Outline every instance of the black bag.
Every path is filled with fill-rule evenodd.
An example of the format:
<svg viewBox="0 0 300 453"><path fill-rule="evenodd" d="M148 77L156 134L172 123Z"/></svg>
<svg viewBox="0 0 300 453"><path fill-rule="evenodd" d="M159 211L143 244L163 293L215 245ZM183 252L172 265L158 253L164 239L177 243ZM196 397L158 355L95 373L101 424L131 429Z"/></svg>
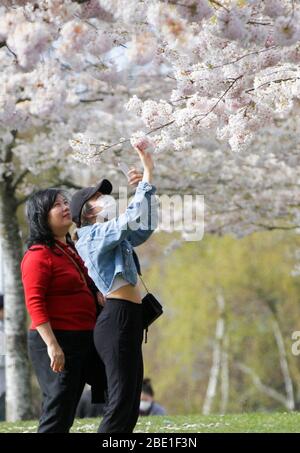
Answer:
<svg viewBox="0 0 300 453"><path fill-rule="evenodd" d="M142 305L143 319L144 329L147 329L158 317L162 315L163 311L162 306L159 301L155 298L153 294L148 292L143 298L142 301Z"/></svg>
<svg viewBox="0 0 300 453"><path fill-rule="evenodd" d="M137 272L145 289L147 293L142 300L142 307L143 327L146 331L145 338L145 343L147 343L147 339L148 327L159 317L163 314L163 308L159 301L155 297L152 293L149 292L141 276L141 272L140 265L137 255L133 249L133 257L137 270Z"/></svg>

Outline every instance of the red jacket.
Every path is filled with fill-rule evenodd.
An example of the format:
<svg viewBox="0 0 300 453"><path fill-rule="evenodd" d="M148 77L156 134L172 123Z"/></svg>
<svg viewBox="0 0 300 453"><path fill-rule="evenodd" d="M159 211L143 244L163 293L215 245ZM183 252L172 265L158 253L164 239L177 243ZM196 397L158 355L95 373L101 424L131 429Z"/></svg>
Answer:
<svg viewBox="0 0 300 453"><path fill-rule="evenodd" d="M30 329L34 329L39 325L50 321L51 328L59 330L93 330L96 320L96 307L94 295L84 281L78 269L68 256L67 256L55 246L53 250L45 245L34 245L24 255L21 265L22 278L24 289L26 305L32 321ZM59 241L59 245L76 261L85 277L89 285L92 282L88 275L83 262L77 253L72 253L67 245Z"/></svg>

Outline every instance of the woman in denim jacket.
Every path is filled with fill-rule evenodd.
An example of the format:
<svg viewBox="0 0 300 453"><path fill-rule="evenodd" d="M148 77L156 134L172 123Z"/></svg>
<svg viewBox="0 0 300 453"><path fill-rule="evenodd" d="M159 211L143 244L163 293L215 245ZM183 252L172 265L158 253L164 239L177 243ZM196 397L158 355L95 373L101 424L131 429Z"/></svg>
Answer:
<svg viewBox="0 0 300 453"><path fill-rule="evenodd" d="M116 204L110 194L113 188L108 180L102 180L98 186L83 189L75 193L71 202L72 217L78 228L76 248L84 261L90 276L105 298L104 308L98 318L94 332L94 342L99 355L104 362L108 386L106 407L103 419L98 429L100 433L131 433L137 423L143 378L143 364L142 349L143 333L141 295L137 283L137 271L133 256L133 247L140 245L148 239L158 224L157 203L155 196L156 188L152 184L153 162L150 154L137 148L144 170L142 177L134 168L129 173L129 182L132 186L138 183L134 197L124 213L115 218Z"/></svg>

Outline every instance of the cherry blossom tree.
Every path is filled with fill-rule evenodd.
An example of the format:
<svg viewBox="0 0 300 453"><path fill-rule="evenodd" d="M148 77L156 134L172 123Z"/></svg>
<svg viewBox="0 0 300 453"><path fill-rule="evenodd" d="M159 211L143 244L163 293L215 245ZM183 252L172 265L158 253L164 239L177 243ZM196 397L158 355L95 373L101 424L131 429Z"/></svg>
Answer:
<svg viewBox="0 0 300 453"><path fill-rule="evenodd" d="M72 171L89 165L95 179L101 171L117 182L117 160L134 163L133 145L137 144L155 153L157 185L162 193L205 194L205 231L223 234L230 232L240 236L262 228L298 228L300 224L299 213L299 179L300 7L298 0L180 0L176 1L142 0L46 0L0 1L0 228L5 260L5 279L7 352L7 406L9 420L27 417L30 409L28 389L29 374L24 347L25 329L25 315L19 268L22 250L17 210L34 188L37 176L47 175L50 184L72 185Z"/></svg>

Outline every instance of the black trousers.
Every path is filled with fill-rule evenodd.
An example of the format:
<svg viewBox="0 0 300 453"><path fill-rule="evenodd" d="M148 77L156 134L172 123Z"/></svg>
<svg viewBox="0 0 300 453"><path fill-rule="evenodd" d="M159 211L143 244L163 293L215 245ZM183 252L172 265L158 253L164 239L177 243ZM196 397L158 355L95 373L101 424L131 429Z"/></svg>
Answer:
<svg viewBox="0 0 300 453"><path fill-rule="evenodd" d="M5 413L5 392L1 394L0 399L0 422L5 421L6 418Z"/></svg>
<svg viewBox="0 0 300 453"><path fill-rule="evenodd" d="M68 433L74 421L77 406L86 382L86 371L92 356L93 346L93 331L62 331L54 330L55 336L65 355L65 368L63 372L56 373L52 371L46 345L37 331L31 330L28 334L28 343L29 353L42 393L42 413L39 422L38 433Z"/></svg>
<svg viewBox="0 0 300 453"><path fill-rule="evenodd" d="M105 366L106 377L107 381L107 401L103 418L98 430L99 433L132 433L135 426L139 415L140 398L143 378L143 367L142 346L143 336L142 313L142 306L133 302L127 301L123 299L113 299L107 298L104 308L98 317L94 333L94 340L97 351Z"/></svg>

